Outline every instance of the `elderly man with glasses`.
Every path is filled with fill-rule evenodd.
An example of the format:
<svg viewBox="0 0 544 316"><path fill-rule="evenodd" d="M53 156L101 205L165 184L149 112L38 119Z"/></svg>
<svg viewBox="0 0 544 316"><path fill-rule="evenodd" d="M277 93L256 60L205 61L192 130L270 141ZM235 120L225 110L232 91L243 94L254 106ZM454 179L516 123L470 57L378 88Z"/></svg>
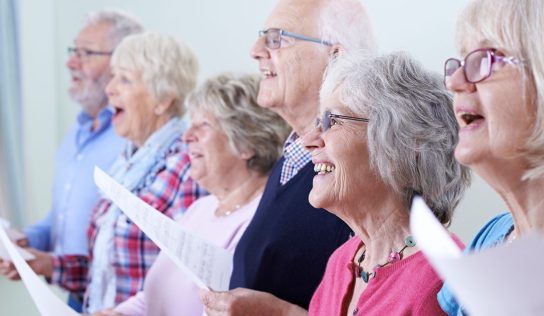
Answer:
<svg viewBox="0 0 544 316"><path fill-rule="evenodd" d="M107 97L104 90L111 76L109 68L111 54L119 42L128 35L142 32L142 25L133 18L123 13L109 10L96 12L89 14L87 23L79 32L74 42L74 47L68 48L69 57L66 65L70 71L71 83L69 94L82 108L75 125L65 137L56 155L52 202L51 210L42 221L28 227L24 231L26 237L18 240L18 244L61 255L72 254L86 255L88 251L86 234L92 210L99 200L99 195L93 180L92 173L95 165L107 170L121 151L125 141L114 133L111 123L112 110L107 107ZM11 279L18 279L17 271L9 263L3 262L1 272ZM69 296L69 305L77 311L81 311L81 298L74 293Z"/></svg>
<svg viewBox="0 0 544 316"><path fill-rule="evenodd" d="M283 117L293 127L293 132L285 143L282 157L272 171L259 206L253 219L235 250L233 271L229 293L203 292L202 297L208 315L277 315L285 313L284 305L266 299L273 296L306 309L323 275L327 261L332 252L349 238L350 230L343 222L325 210L313 208L308 201L308 194L311 189L314 172L310 154L303 147L300 136L311 130L319 108L319 91L323 75L330 59L345 51L356 49L374 49L374 42L368 16L358 0L280 0L268 18L251 50L251 55L258 63L262 78L258 99L259 105L272 109Z"/></svg>

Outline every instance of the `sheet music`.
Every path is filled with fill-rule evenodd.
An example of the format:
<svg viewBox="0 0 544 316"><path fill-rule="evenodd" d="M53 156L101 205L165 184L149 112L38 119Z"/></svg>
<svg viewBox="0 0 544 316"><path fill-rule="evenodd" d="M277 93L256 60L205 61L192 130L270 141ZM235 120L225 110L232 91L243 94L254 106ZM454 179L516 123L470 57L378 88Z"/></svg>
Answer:
<svg viewBox="0 0 544 316"><path fill-rule="evenodd" d="M25 238L26 236L20 232L14 229L10 228L10 222L0 217L0 226L3 227L5 232L10 240L14 242L22 238ZM16 249L25 261L29 260L34 259L34 255L24 249L20 247L15 245ZM2 243L0 243L0 259L4 260L11 261L10 256L6 249L4 247Z"/></svg>
<svg viewBox="0 0 544 316"><path fill-rule="evenodd" d="M421 198L417 196L412 204L411 217L411 231L418 245L427 257L435 269L447 283L463 308L472 316L487 315L522 315L526 316L541 315L544 308L544 295L541 288L544 283L544 274L540 272L544 266L544 236L536 232L528 234L510 244L505 244L478 252L467 254L461 253L447 232L438 221Z"/></svg>
<svg viewBox="0 0 544 316"><path fill-rule="evenodd" d="M175 262L177 266L185 272L199 287L204 289L208 288L218 291L224 291L228 289L232 267L233 256L231 252L210 243L188 232L178 223L151 207L122 186L99 168L95 167L94 176L97 186L164 252Z"/></svg>
<svg viewBox="0 0 544 316"><path fill-rule="evenodd" d="M39 311L42 316L75 316L79 315L58 298L35 273L26 262L24 258L20 255L15 246L9 238L2 224L0 226L0 243L5 249L16 268Z"/></svg>

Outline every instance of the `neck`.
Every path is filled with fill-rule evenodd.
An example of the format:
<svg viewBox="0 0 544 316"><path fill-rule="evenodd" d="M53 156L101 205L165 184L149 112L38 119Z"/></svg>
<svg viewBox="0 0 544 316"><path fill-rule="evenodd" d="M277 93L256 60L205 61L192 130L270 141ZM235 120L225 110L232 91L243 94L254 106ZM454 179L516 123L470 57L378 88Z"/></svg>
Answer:
<svg viewBox="0 0 544 316"><path fill-rule="evenodd" d="M291 113L279 113L293 129L299 136L303 136L313 128L313 121L317 116L319 100L311 100L310 102L306 102L295 107L285 107L290 109L295 108L299 109L298 111Z"/></svg>
<svg viewBox="0 0 544 316"><path fill-rule="evenodd" d="M262 193L267 179L267 177L251 170L247 170L244 176L237 175L236 177L226 177L231 180L227 185L216 189L212 188L208 189L211 193L217 197L218 201L218 207L215 212L217 216L225 216L230 214L245 205L249 203L261 193Z"/></svg>
<svg viewBox="0 0 544 316"><path fill-rule="evenodd" d="M537 230L544 231L544 177L533 179L521 180L527 168L526 164L509 162L500 167L501 172L497 172L497 168L486 168L479 166L475 168L476 172L498 193L507 205L509 210L513 217L515 229L513 235L522 235L532 230Z"/></svg>
<svg viewBox="0 0 544 316"><path fill-rule="evenodd" d="M388 193L383 195L376 195L378 198L365 201L363 206L350 212L359 216L353 219L349 225L363 242L365 251L365 259L363 265L367 270L372 270L376 265L380 265L386 263L392 250L399 251L404 247L404 240L410 235L409 224L409 212L403 204L401 197L397 194ZM416 252L416 248L412 247L404 250L403 255L404 258ZM361 248L356 257L363 251Z"/></svg>
<svg viewBox="0 0 544 316"><path fill-rule="evenodd" d="M156 119L152 120L150 119L148 122L140 135L139 139L135 139L131 140L136 146L138 148L142 147L143 145L151 135L162 127L167 123L170 121L171 117L165 114L162 115L153 117Z"/></svg>

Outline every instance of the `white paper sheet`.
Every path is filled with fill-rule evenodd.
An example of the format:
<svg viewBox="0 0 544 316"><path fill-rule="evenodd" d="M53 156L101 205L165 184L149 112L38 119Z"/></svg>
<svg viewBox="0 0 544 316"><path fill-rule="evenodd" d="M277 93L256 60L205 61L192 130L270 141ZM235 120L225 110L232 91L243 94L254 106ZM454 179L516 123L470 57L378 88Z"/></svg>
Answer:
<svg viewBox="0 0 544 316"><path fill-rule="evenodd" d="M22 238L25 238L25 235L18 231L14 229L10 228L10 222L0 217L0 226L3 227L5 232L10 240L14 242ZM29 260L34 259L34 255L27 251L22 248L15 246L17 250L24 260ZM2 243L0 243L0 259L9 261L11 260L8 252L4 247Z"/></svg>
<svg viewBox="0 0 544 316"><path fill-rule="evenodd" d="M151 207L122 186L99 168L95 167L94 176L97 186L164 252L175 262L177 266L181 269L202 289L209 288L218 291L224 291L228 289L232 267L233 256L231 252L210 243L188 232L178 223Z"/></svg>
<svg viewBox="0 0 544 316"><path fill-rule="evenodd" d="M522 315L526 316L543 315L544 307L544 292L541 288L544 284L544 274L541 270L544 266L544 236L536 232L528 234L510 244L506 244L469 254L462 254L446 231L436 219L422 199L417 196L412 204L411 215L411 231L418 245L427 257L435 269L448 284L463 308L472 316L489 315L499 316Z"/></svg>
<svg viewBox="0 0 544 316"><path fill-rule="evenodd" d="M60 300L34 272L20 255L15 246L11 241L6 233L5 229L0 224L0 243L4 246L33 300L42 316L77 316L79 314L72 310L67 304Z"/></svg>

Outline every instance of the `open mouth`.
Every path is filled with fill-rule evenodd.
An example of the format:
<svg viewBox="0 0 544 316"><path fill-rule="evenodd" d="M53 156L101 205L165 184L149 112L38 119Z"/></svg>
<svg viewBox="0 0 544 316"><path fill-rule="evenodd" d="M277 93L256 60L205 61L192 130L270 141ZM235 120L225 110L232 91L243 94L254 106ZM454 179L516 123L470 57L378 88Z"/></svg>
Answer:
<svg viewBox="0 0 544 316"><path fill-rule="evenodd" d="M113 106L113 119L118 120L120 116L121 117L124 112L124 109L116 106Z"/></svg>
<svg viewBox="0 0 544 316"><path fill-rule="evenodd" d="M272 71L268 69L261 69L261 72L263 76L263 79L273 78L274 77L278 75Z"/></svg>
<svg viewBox="0 0 544 316"><path fill-rule="evenodd" d="M322 175L334 172L335 168L335 166L329 163L316 163L314 166L314 170L317 174Z"/></svg>
<svg viewBox="0 0 544 316"><path fill-rule="evenodd" d="M476 123L484 119L484 117L480 115L473 113L459 113L458 115L461 119L461 120L464 124L464 126L468 126Z"/></svg>

